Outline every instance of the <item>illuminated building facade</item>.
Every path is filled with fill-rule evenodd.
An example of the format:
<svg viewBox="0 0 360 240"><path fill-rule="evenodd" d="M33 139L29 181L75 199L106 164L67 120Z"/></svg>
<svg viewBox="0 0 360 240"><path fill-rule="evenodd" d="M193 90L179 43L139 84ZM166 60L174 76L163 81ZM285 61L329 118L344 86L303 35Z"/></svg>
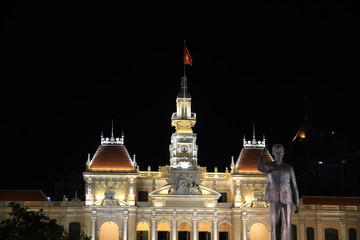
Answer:
<svg viewBox="0 0 360 240"><path fill-rule="evenodd" d="M140 171L134 155L132 158L125 147L124 136L115 137L112 131L110 139L101 135L101 143L93 157L88 157L83 175L85 182L85 202L78 199L58 201L47 201L43 199L26 199L3 197L0 201L0 219L6 218L11 209L6 205L11 201L17 201L33 210L43 208L51 218L54 218L70 232L74 232L82 226L87 234L94 240L226 240L270 240L269 205L263 201L268 177L257 170L257 162L266 143L265 136L261 141L255 139L255 127L252 140L243 139L243 147L240 151L238 158L229 160L229 165L224 172L218 172L216 167L213 172L208 172L205 166L198 166L198 147L196 142L197 136L193 131L197 115L191 111L191 96L188 90L187 80L184 76L181 80L181 87L176 99L176 112L171 115L171 123L175 130L171 137L169 148L169 164L154 171L149 168L145 171ZM292 214L293 239L309 240L346 239L360 239L360 198L316 197L302 197L299 214ZM264 161L274 161L268 151Z"/></svg>

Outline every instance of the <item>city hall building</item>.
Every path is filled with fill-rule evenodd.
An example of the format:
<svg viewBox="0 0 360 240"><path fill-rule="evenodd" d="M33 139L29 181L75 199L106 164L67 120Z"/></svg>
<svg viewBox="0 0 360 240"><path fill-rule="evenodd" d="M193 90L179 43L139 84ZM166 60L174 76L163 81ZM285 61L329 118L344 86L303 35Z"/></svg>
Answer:
<svg viewBox="0 0 360 240"><path fill-rule="evenodd" d="M64 226L69 233L76 234L82 229L94 240L247 240L270 240L269 205L263 201L267 184L267 175L257 171L257 162L266 143L265 137L259 140L255 139L255 128L251 139L243 138L243 147L239 151L239 157L223 164L227 166L224 172L218 172L216 167L213 172L208 172L205 166L198 165L198 155L197 134L192 131L196 121L196 113L191 111L191 96L188 90L186 77L183 77L176 101L176 110L171 117L171 124L175 129L169 140L169 163L154 170L140 171L135 158L130 156L125 145L124 136L114 137L113 131L109 137L101 136L101 142L96 152L92 157L89 155L83 174L85 182L85 201L77 199L58 201L48 201L40 191L18 191L2 190L0 200L0 219L8 218L11 210L8 206L9 202L16 201L32 210L44 209L48 215ZM326 240L341 239L360 240L360 198L325 197L305 196L301 198L300 211L292 214L292 239L307 240ZM269 162L274 160L268 151L264 160Z"/></svg>

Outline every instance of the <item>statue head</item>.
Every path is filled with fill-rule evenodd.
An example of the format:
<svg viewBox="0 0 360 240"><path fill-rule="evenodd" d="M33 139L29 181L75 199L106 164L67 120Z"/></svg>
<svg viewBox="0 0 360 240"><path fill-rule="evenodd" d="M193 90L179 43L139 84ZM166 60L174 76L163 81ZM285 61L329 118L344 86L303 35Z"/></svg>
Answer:
<svg viewBox="0 0 360 240"><path fill-rule="evenodd" d="M272 150L272 154L274 158L275 163L280 164L282 163L283 155L284 157L284 146L282 144L278 143L278 144L273 145Z"/></svg>

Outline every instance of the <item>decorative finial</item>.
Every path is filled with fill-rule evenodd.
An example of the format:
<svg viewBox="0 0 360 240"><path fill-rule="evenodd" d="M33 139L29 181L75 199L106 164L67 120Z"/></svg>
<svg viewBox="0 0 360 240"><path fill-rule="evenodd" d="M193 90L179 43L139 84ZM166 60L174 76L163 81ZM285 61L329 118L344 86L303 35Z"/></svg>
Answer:
<svg viewBox="0 0 360 240"><path fill-rule="evenodd" d="M113 121L112 119L112 123L111 134L112 139L113 137Z"/></svg>
<svg viewBox="0 0 360 240"><path fill-rule="evenodd" d="M88 156L86 164L86 168L89 169L90 161L90 153L88 153Z"/></svg>
<svg viewBox="0 0 360 240"><path fill-rule="evenodd" d="M230 164L231 173L234 173L235 164L234 163L234 158L235 157L231 156L231 166Z"/></svg>
<svg viewBox="0 0 360 240"><path fill-rule="evenodd" d="M256 141L255 127L255 123L253 123L253 139L248 141L245 138L245 134L244 136L243 143L243 147L247 148L248 147L252 147L261 148L265 147L265 135L263 135L263 141Z"/></svg>
<svg viewBox="0 0 360 240"><path fill-rule="evenodd" d="M124 144L124 131L122 131L121 138L121 140L119 140L123 143L121 144Z"/></svg>
<svg viewBox="0 0 360 240"><path fill-rule="evenodd" d="M133 154L133 164L136 165L137 164L136 161L136 156L137 155Z"/></svg>
<svg viewBox="0 0 360 240"><path fill-rule="evenodd" d="M257 142L256 141L255 132L255 123L253 123L253 141Z"/></svg>

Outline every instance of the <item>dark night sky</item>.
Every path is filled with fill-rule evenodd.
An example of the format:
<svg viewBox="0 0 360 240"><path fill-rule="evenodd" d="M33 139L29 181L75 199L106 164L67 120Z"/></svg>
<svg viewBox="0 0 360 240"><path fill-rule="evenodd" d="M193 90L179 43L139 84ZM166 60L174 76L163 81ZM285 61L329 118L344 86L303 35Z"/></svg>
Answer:
<svg viewBox="0 0 360 240"><path fill-rule="evenodd" d="M43 6L39 9L17 2L4 6L2 31L5 42L2 46L3 60L1 104L2 108L0 159L1 164L0 189L42 189L50 196L53 182L77 168L84 169L88 153L93 155L100 143L100 133L110 137L111 123L113 119L115 136L125 133L125 144L131 156L135 154L141 170L145 170L149 164L153 169L169 163L168 147L173 129L170 120L171 115L176 109L176 99L183 73L182 53L183 41L155 35L166 32L166 25L149 30L150 23L144 19L130 28L132 21L122 16L117 19L116 14L99 13L106 7L85 6L83 11L67 10L63 7ZM330 3L320 6L308 4L292 6L290 12L263 16L262 21L234 24L226 31L222 22L212 26L213 20L202 26L200 21L194 21L191 27L192 31L200 29L203 33L201 38L187 39L187 44L194 61L193 66L187 66L188 87L192 97L192 111L198 114L194 131L198 134L199 156L198 163L212 171L215 165L222 171L230 164L231 155L237 158L242 146L242 140L244 133L249 140L252 135L252 123L256 124L257 139L265 135L270 145L276 142L287 143L293 138L304 117L304 98L307 97L308 115L314 126L326 130L333 130L341 137L347 139L351 152L360 149L359 131L360 109L358 63L358 43L355 37L358 21L351 3L345 4ZM43 14L41 9L57 9ZM190 27L185 36L191 36ZM281 16L291 18L281 20Z"/></svg>

